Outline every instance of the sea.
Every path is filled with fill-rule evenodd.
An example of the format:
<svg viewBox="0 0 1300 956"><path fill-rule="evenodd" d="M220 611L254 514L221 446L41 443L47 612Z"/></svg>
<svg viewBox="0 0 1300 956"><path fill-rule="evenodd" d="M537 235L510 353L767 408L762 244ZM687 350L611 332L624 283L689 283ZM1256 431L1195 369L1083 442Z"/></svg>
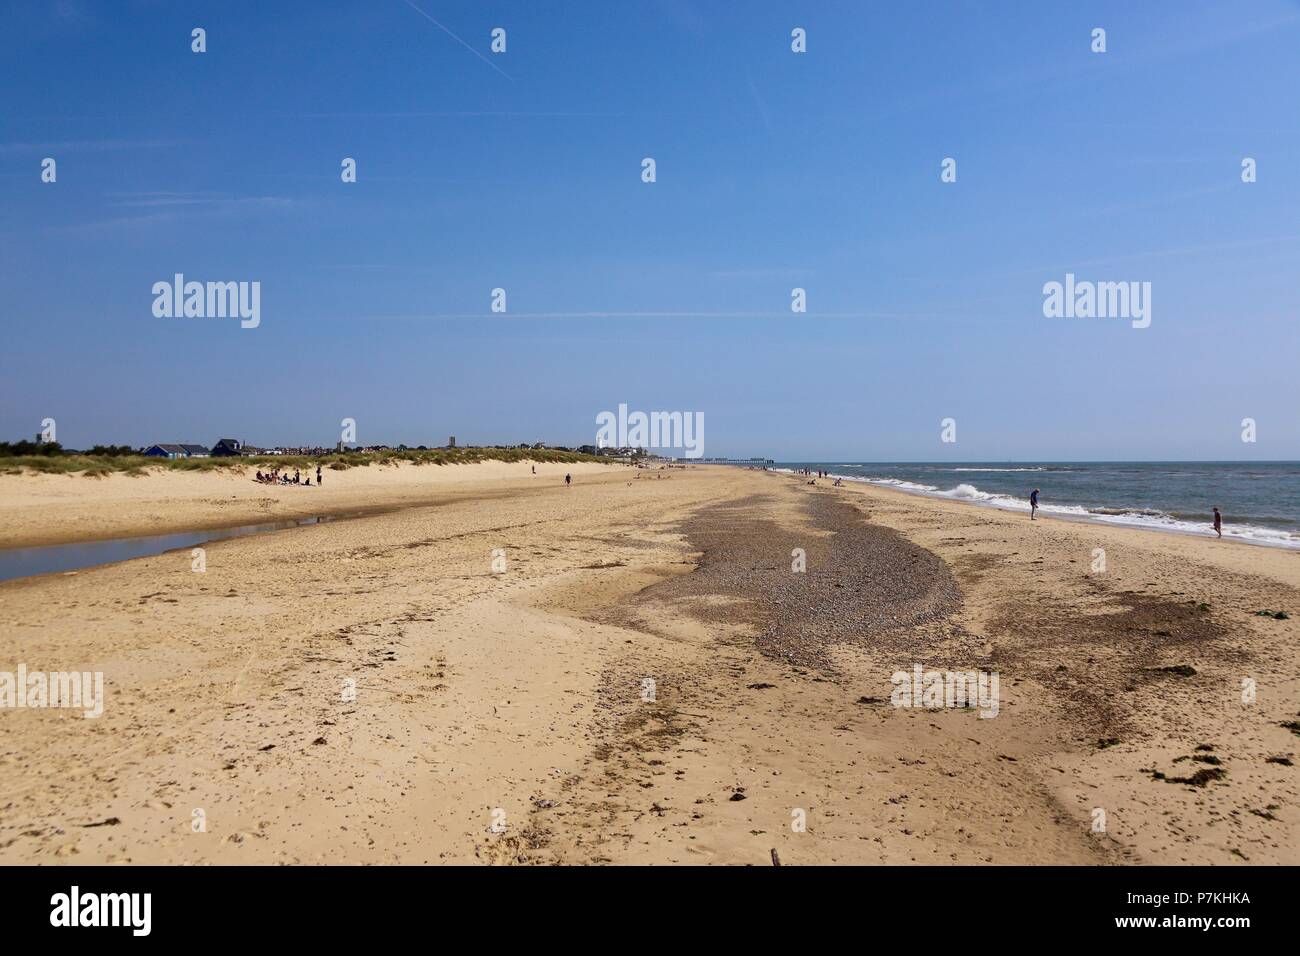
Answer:
<svg viewBox="0 0 1300 956"><path fill-rule="evenodd" d="M1041 513L1087 521L1199 535L1212 535L1212 506L1221 508L1224 537L1274 547L1300 549L1300 462L1087 462L999 463L995 462L891 463L811 461L779 462L768 468L796 472L803 469L822 470L848 481L874 484L926 496L956 500L1003 510L1029 512L1028 494L1037 487Z"/></svg>

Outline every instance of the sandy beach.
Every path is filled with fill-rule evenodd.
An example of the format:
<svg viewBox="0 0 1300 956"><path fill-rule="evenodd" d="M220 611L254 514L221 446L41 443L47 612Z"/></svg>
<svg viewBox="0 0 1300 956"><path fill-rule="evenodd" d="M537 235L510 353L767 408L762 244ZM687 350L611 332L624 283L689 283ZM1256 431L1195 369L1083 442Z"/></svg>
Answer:
<svg viewBox="0 0 1300 956"><path fill-rule="evenodd" d="M101 477L33 473L0 476L0 548L26 547L204 529L215 529L324 515L352 515L439 503L449 496L509 494L536 482L530 464L489 461L453 466L374 465L339 471L324 469L320 487L268 485L251 480L256 470L189 472L154 469L144 476L117 474ZM552 476L569 472L577 476L606 473L613 465L579 463L538 465L538 470Z"/></svg>
<svg viewBox="0 0 1300 956"><path fill-rule="evenodd" d="M0 863L467 863L806 864L1297 864L1297 754L1300 749L1300 552L1023 515L862 485L836 488L787 475L716 466L659 471L592 465L479 464L328 471L324 488L264 488L241 474L169 473L95 479L61 475L0 477L0 547L27 546L242 524L328 512L353 518L213 542L198 573L187 550L78 571L0 582L0 671L102 671L106 696L102 717L48 708L0 709ZM996 716L974 707L894 707L891 676L920 669L997 674Z"/></svg>

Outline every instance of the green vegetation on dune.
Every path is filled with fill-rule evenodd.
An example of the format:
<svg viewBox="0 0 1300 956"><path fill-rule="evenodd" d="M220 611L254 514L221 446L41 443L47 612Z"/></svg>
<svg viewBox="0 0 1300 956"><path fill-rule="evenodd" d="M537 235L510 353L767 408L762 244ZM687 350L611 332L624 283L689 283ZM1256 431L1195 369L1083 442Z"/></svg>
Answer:
<svg viewBox="0 0 1300 956"><path fill-rule="evenodd" d="M248 467L261 468L279 466L281 472L312 469L318 464L335 471L374 465L395 465L400 463L441 465L470 463L486 461L556 463L593 462L611 464L620 460L580 453L546 449L465 447L446 449L398 449L367 452L353 451L316 456L304 455L265 455L171 459L130 454L79 454L19 455L0 457L0 474L20 474L24 472L77 474L94 477L117 473L141 475L151 469L181 471L214 471Z"/></svg>

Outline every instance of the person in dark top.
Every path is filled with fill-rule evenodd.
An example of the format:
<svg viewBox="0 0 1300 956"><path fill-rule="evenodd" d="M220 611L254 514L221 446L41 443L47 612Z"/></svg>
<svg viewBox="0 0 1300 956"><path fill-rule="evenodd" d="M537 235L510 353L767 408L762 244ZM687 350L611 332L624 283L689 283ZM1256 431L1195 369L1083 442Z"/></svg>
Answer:
<svg viewBox="0 0 1300 956"><path fill-rule="evenodd" d="M1031 506L1031 520L1035 520L1035 513L1038 507L1038 503L1039 489L1035 488L1031 493L1029 499Z"/></svg>
<svg viewBox="0 0 1300 956"><path fill-rule="evenodd" d="M571 483L571 475L566 473L565 480L566 486L569 486Z"/></svg>
<svg viewBox="0 0 1300 956"><path fill-rule="evenodd" d="M1217 507L1213 507L1213 528L1219 538L1222 538L1222 520L1220 511Z"/></svg>
<svg viewBox="0 0 1300 956"><path fill-rule="evenodd" d="M316 467L316 482L317 486L320 486L322 482L322 478L321 467L319 463Z"/></svg>

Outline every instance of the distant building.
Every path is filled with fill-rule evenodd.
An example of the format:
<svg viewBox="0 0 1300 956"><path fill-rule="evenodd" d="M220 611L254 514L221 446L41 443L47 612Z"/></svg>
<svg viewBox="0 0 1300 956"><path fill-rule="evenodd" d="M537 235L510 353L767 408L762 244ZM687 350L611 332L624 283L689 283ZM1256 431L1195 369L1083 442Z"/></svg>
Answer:
<svg viewBox="0 0 1300 956"><path fill-rule="evenodd" d="M448 444L447 448L456 448L456 438L454 435L449 437Z"/></svg>
<svg viewBox="0 0 1300 956"><path fill-rule="evenodd" d="M185 457L184 446L180 444L169 443L153 444L144 451L144 455L150 457L180 458Z"/></svg>
<svg viewBox="0 0 1300 956"><path fill-rule="evenodd" d="M242 445L240 441L228 438L222 438L211 448L211 455L215 457L223 457L240 456Z"/></svg>
<svg viewBox="0 0 1300 956"><path fill-rule="evenodd" d="M598 451L597 447L593 445L582 445L577 450L581 453L591 455L596 455Z"/></svg>
<svg viewBox="0 0 1300 956"><path fill-rule="evenodd" d="M171 443L160 443L148 447L143 454L150 457L163 457L173 459L193 457L209 457L209 451L206 446L193 444Z"/></svg>

